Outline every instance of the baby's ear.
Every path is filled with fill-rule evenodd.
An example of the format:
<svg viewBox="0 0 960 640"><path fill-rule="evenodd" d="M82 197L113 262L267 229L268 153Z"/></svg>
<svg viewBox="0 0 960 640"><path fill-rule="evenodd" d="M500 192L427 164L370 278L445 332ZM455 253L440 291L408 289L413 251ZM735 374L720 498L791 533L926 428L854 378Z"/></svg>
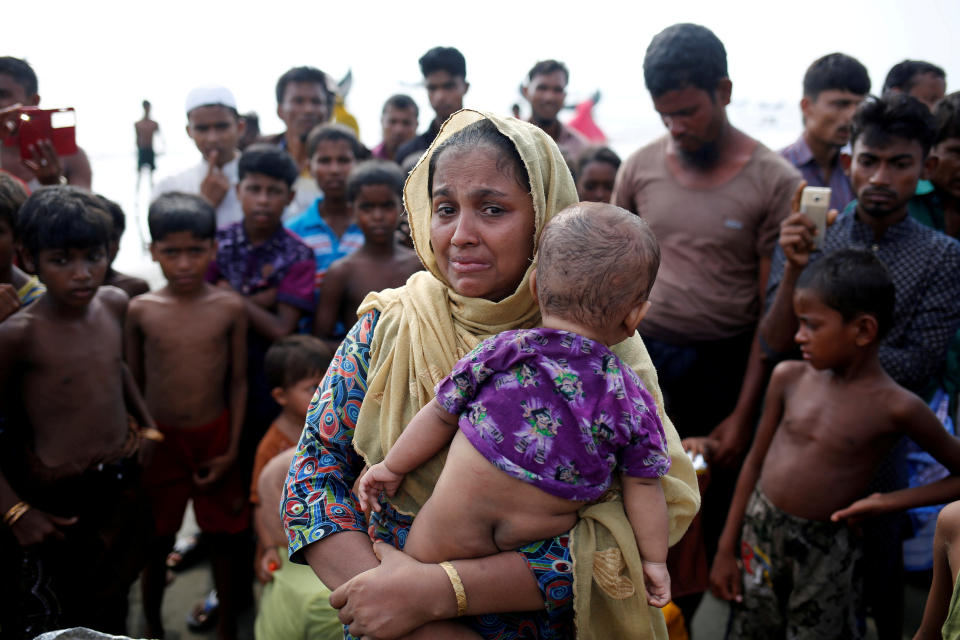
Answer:
<svg viewBox="0 0 960 640"><path fill-rule="evenodd" d="M650 300L645 300L645 301L631 309L625 318L623 324L625 330L628 336L632 336L636 331L638 326L649 310L651 305Z"/></svg>
<svg viewBox="0 0 960 640"><path fill-rule="evenodd" d="M529 285L534 301L538 301L537 282L536 278L537 272L537 268L533 267L530 272Z"/></svg>

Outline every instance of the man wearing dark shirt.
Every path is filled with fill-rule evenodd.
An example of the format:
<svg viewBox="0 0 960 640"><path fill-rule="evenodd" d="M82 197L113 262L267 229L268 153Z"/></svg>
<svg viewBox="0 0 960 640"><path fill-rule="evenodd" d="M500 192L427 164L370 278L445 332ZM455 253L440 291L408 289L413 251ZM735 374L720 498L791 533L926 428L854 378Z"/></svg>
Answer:
<svg viewBox="0 0 960 640"><path fill-rule="evenodd" d="M760 325L760 335L772 352L792 353L798 322L792 305L796 282L806 265L827 253L844 248L864 248L873 252L888 268L897 293L892 326L880 343L879 358L886 371L901 385L919 393L943 363L949 341L960 326L960 243L919 223L907 215L907 205L914 194L934 138L933 118L926 107L914 98L904 95L892 95L862 104L854 117L851 181L857 198L826 232L821 250L813 251L813 222L795 211L783 223L768 282L767 300L773 300ZM877 518L866 536L866 590L881 638L899 638L902 623L902 573L898 521L879 522ZM894 490L902 481L897 455L881 470L872 490Z"/></svg>
<svg viewBox="0 0 960 640"><path fill-rule="evenodd" d="M470 86L466 81L466 66L464 56L454 47L433 47L418 60L426 87L430 103L435 113L428 130L402 145L397 151L396 161L402 164L409 156L422 154L433 141L444 121L451 115L463 107L463 98Z"/></svg>
<svg viewBox="0 0 960 640"><path fill-rule="evenodd" d="M871 83L866 68L857 60L841 53L834 53L822 57L810 65L803 78L803 95L800 105L803 116L804 131L798 140L781 151L782 155L798 169L809 186L831 187L830 207L841 211L855 198L842 161L848 158L841 155L841 150L850 140L852 119L855 109L869 92Z"/></svg>

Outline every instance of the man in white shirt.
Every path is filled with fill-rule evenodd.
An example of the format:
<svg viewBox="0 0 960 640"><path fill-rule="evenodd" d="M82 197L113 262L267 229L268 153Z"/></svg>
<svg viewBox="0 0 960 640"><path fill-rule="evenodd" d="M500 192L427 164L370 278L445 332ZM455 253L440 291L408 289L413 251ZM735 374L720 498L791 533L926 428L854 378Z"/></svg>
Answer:
<svg viewBox="0 0 960 640"><path fill-rule="evenodd" d="M238 113L234 96L227 88L215 86L194 88L186 98L187 132L203 156L199 164L178 174L166 178L159 183L152 194L154 199L164 193L175 191L201 195L216 208L217 226L221 228L242 220L243 214L237 194L239 152L237 143L244 130L244 123Z"/></svg>

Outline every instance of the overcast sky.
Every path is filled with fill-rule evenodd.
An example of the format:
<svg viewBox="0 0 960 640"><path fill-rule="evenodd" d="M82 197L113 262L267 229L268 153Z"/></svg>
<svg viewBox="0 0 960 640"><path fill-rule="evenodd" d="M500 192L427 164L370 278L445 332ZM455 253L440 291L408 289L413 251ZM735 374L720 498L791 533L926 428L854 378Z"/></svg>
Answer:
<svg viewBox="0 0 960 640"><path fill-rule="evenodd" d="M3 39L5 53L27 58L38 72L43 105L77 107L79 141L94 155L132 152L131 122L138 117L140 100L151 99L171 151L191 148L183 133L183 99L191 86L219 82L233 89L242 109L260 112L263 131L280 131L273 89L277 77L289 67L309 63L338 78L352 67L355 83L347 104L360 120L362 139L371 145L379 141L378 118L383 100L396 91L408 92L428 110L424 92L419 86L418 57L433 45L455 45L466 55L470 88L466 105L506 113L519 96L516 88L535 60L552 57L565 61L571 69L570 98L585 96L598 88L605 93L596 118L615 139L642 137L659 125L642 83L641 59L651 36L672 23L690 20L713 28L727 48L735 101L742 105L785 102L794 118L804 69L816 57L837 50L856 56L867 66L877 91L889 66L906 57L931 60L947 69L949 90L960 81L960 49L953 45L960 30L960 3L956 0L811 0L802 2L736 1L633 2L590 0L582 2L345 2L183 2L69 2L53 0L18 25L9 24Z"/></svg>

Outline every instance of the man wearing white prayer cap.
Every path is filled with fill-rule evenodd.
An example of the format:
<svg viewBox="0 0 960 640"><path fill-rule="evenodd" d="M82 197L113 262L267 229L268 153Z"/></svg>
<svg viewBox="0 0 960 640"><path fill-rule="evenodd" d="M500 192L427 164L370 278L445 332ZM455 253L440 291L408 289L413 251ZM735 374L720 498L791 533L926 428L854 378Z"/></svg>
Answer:
<svg viewBox="0 0 960 640"><path fill-rule="evenodd" d="M162 180L153 191L153 199L164 193L178 191L202 196L216 208L218 229L242 220L243 214L235 189L238 182L238 170L239 154L237 143L244 130L244 123L238 113L235 97L229 89L221 86L202 86L189 91L185 103L187 122L186 131L195 143L202 156L201 162L193 167Z"/></svg>

